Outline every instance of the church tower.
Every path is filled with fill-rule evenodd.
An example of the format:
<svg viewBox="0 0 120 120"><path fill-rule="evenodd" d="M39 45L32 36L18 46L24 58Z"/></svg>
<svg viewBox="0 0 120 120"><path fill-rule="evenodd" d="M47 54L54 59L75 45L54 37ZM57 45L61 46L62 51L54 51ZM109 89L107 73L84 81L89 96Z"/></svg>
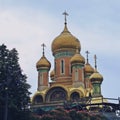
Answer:
<svg viewBox="0 0 120 120"><path fill-rule="evenodd" d="M96 60L96 55L95 58L95 71L93 68L90 64L88 58L89 51L86 52L87 56L86 61L85 59L81 54L81 45L79 40L74 36L71 33L68 29L67 24L67 18L65 18L69 15L65 12L63 14L65 19L63 31L58 36L53 39L51 46L52 54L54 58L54 64L53 69L50 73L50 82L49 79L49 71L51 67L50 63L45 56L44 50L45 44L42 44L43 49L43 53L41 59L37 62L36 66L38 73L38 86L37 90L32 99L32 104L34 105L38 104L38 106L61 105L66 101L76 101L80 102L82 98L89 99L90 94L94 97L98 96L102 96L101 93L101 86L103 79L102 75L98 73L97 69Z"/></svg>
<svg viewBox="0 0 120 120"><path fill-rule="evenodd" d="M70 61L72 57L76 52L76 46L78 47L78 51L80 51L81 47L79 40L70 33L67 27L67 21L66 16L67 16L69 15L65 12L62 14L65 15L65 22L64 29L61 34L54 39L52 43L52 51L54 58L54 70L55 74L54 77L54 81L58 82L56 83L61 83L62 81L62 83L67 85L71 85L72 81L71 80L72 78L71 65Z"/></svg>
<svg viewBox="0 0 120 120"><path fill-rule="evenodd" d="M97 71L97 67L96 60L97 59L96 55L94 56L95 60L95 68L94 72L90 77L91 82L93 89L93 91L92 96L97 97L102 96L101 93L101 84L103 80L103 76Z"/></svg>
<svg viewBox="0 0 120 120"><path fill-rule="evenodd" d="M84 68L85 60L83 56L79 53L79 49L77 47L76 49L76 53L75 54L71 59L72 73L72 83L74 87L79 87L82 86L80 87L85 88L84 83Z"/></svg>
<svg viewBox="0 0 120 120"><path fill-rule="evenodd" d="M90 77L94 72L94 70L92 66L90 65L88 57L89 53L89 51L86 51L86 63L84 69L85 85L85 88L88 90L92 89L91 80L90 82Z"/></svg>
<svg viewBox="0 0 120 120"><path fill-rule="evenodd" d="M38 73L38 90L37 88L38 91L43 90L47 88L48 88L49 78L48 79L49 72L51 65L49 61L47 59L44 54L44 50L45 44L42 44L43 48L43 54L39 61L37 62L36 66Z"/></svg>

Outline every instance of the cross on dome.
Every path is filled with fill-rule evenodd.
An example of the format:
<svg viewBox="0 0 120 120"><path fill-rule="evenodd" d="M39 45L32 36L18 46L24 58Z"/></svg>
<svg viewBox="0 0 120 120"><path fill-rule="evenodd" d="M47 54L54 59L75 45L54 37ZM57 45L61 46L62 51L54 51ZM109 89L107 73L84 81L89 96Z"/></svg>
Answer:
<svg viewBox="0 0 120 120"><path fill-rule="evenodd" d="M43 57L44 55L44 48L47 46L43 43L41 46L43 47Z"/></svg>
<svg viewBox="0 0 120 120"><path fill-rule="evenodd" d="M88 62L88 54L90 54L90 52L88 50L84 53L86 53L87 59L87 64Z"/></svg>
<svg viewBox="0 0 120 120"><path fill-rule="evenodd" d="M67 24L67 21L66 16L70 15L65 11L63 14L65 17L65 24Z"/></svg>
<svg viewBox="0 0 120 120"><path fill-rule="evenodd" d="M97 57L98 56L94 55L95 65L95 70L97 70Z"/></svg>

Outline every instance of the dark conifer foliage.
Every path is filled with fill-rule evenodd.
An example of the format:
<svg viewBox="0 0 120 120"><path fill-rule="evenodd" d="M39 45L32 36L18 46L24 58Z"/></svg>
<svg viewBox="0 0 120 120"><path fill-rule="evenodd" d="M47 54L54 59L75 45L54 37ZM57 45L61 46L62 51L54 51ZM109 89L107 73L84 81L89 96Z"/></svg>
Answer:
<svg viewBox="0 0 120 120"><path fill-rule="evenodd" d="M30 86L27 82L26 80L27 78L25 74L23 74L23 72L18 62L19 58L18 57L18 53L16 49L8 50L6 46L3 43L0 47L0 117L3 118L7 115L3 114L7 112L8 120L15 120L12 118L15 118L19 113L19 111L24 111L30 102L30 94L29 90ZM19 118L17 119L19 120Z"/></svg>

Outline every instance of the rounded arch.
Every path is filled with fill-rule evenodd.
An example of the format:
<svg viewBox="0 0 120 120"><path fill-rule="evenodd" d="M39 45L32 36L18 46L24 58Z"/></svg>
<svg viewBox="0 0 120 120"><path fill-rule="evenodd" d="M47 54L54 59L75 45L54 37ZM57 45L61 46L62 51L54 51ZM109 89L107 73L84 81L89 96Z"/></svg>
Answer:
<svg viewBox="0 0 120 120"><path fill-rule="evenodd" d="M85 97L86 92L85 94L86 91L81 87L77 88L70 88L69 98L71 101L71 95L74 91L75 92L79 93L79 97L81 98Z"/></svg>
<svg viewBox="0 0 120 120"><path fill-rule="evenodd" d="M79 93L75 91L71 93L70 98L71 101L78 101L80 98L80 93Z"/></svg>
<svg viewBox="0 0 120 120"><path fill-rule="evenodd" d="M33 97L32 102L34 104L38 104L43 103L43 96L39 94L37 94Z"/></svg>
<svg viewBox="0 0 120 120"><path fill-rule="evenodd" d="M93 93L93 90L91 89L88 91L86 91L86 97L90 97Z"/></svg>
<svg viewBox="0 0 120 120"><path fill-rule="evenodd" d="M59 101L63 101L67 100L67 95L68 97L67 92L63 87L59 86L55 86L51 88L46 92L45 100L46 102Z"/></svg>

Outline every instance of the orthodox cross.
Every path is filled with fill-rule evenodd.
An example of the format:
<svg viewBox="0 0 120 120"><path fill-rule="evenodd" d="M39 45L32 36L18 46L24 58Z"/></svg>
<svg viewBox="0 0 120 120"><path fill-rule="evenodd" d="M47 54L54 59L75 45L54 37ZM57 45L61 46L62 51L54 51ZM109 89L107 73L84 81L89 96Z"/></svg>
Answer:
<svg viewBox="0 0 120 120"><path fill-rule="evenodd" d="M95 68L97 71L97 57L98 56L94 55L95 63Z"/></svg>
<svg viewBox="0 0 120 120"><path fill-rule="evenodd" d="M65 11L63 14L65 17L65 24L67 24L67 21L66 16L70 15Z"/></svg>
<svg viewBox="0 0 120 120"><path fill-rule="evenodd" d="M41 46L43 47L43 57L44 55L44 48L47 46L43 43Z"/></svg>
<svg viewBox="0 0 120 120"><path fill-rule="evenodd" d="M87 64L88 62L88 54L90 54L90 52L88 51L86 51L87 59Z"/></svg>

